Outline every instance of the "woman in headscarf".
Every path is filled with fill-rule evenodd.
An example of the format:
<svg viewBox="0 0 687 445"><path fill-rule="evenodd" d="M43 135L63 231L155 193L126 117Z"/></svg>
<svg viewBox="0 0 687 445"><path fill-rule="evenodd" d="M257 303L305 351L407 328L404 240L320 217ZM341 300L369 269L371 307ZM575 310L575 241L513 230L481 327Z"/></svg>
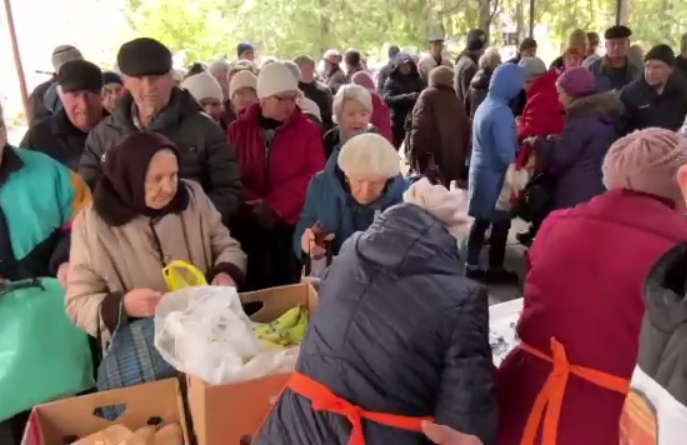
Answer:
<svg viewBox="0 0 687 445"><path fill-rule="evenodd" d="M141 132L129 136L109 152L104 172L94 192L93 204L80 213L73 226L71 252L66 301L66 311L76 325L92 336L108 340L118 324L120 309L130 319L152 317L161 298L168 290L162 272L167 265L178 260L190 263L205 273L207 281L216 285L240 285L244 277L246 256L221 221L221 217L198 183L178 179L179 154L172 142L157 133Z"/></svg>
<svg viewBox="0 0 687 445"><path fill-rule="evenodd" d="M326 159L328 159L345 143L354 136L368 132L377 132L377 129L370 122L373 109L371 93L363 87L356 85L343 85L338 91L334 97L333 107L335 127L323 135L323 146Z"/></svg>
<svg viewBox="0 0 687 445"><path fill-rule="evenodd" d="M460 274L461 261L456 241L465 236L469 224L463 191L432 185L422 178L405 193L404 203L389 208L364 232L357 232L347 240L323 279L319 289L320 301L302 345L296 371L254 441L254 445L281 444L344 445L352 443L415 445L428 443L422 432L423 421L432 418L438 423L472 436L472 443L494 444L497 424L493 363L489 344L488 299L486 289Z"/></svg>
<svg viewBox="0 0 687 445"><path fill-rule="evenodd" d="M687 222L685 218L685 202L680 189L685 186L685 165L687 161L687 140L671 131L653 128L631 134L613 144L603 163L603 182L609 191L575 208L554 212L545 220L528 254L528 269L524 290L524 309L516 328L522 344L508 355L498 370L499 420L498 445L546 445L619 444L619 419L637 357L639 334L645 309L642 293L644 279L658 259L676 245L687 240Z"/></svg>
<svg viewBox="0 0 687 445"><path fill-rule="evenodd" d="M299 258L305 255L317 257L325 253L322 245L315 243L318 232L332 243L332 255L337 255L344 242L356 231L366 230L372 223L375 217L387 208L400 202L406 187L405 181L401 175L398 154L392 145L380 135L369 133L356 136L346 142L340 150L336 148L333 155L329 157L324 171L316 174L309 186L304 207L294 233L294 249Z"/></svg>

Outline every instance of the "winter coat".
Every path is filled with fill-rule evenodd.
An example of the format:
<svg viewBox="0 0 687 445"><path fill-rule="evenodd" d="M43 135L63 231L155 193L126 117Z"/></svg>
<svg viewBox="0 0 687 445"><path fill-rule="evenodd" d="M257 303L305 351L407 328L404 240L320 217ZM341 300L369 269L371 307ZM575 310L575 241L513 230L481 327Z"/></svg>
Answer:
<svg viewBox="0 0 687 445"><path fill-rule="evenodd" d="M182 180L179 187L188 187L190 195L189 205L181 213L171 213L155 219L140 216L124 225L116 227L108 225L97 213L92 206L87 207L76 219L73 229L68 284L66 299L66 312L75 325L94 337L101 334L108 337L116 327L117 316L123 296L129 291L139 288L146 288L164 293L169 291L161 271L172 262L178 260L190 263L206 274L209 283L219 271L232 275L245 272L246 256L237 242L229 236L228 229L222 224L221 217L198 183Z"/></svg>
<svg viewBox="0 0 687 445"><path fill-rule="evenodd" d="M478 71L478 62L481 52L472 52L465 50L458 58L454 67L454 87L457 96L461 103L465 103L470 85L471 81Z"/></svg>
<svg viewBox="0 0 687 445"><path fill-rule="evenodd" d="M471 124L462 104L458 99L452 86L448 85L436 85L425 89L420 95L413 110L409 143L410 163L412 167L427 154L431 154L435 162L447 184L454 180L462 180L465 176L466 160L470 150L470 140Z"/></svg>
<svg viewBox="0 0 687 445"><path fill-rule="evenodd" d="M88 134L75 127L71 122L63 109L62 109L55 114L31 126L23 138L20 144L21 147L35 150L46 154L66 166L72 170L77 171L79 167L79 163L84 150Z"/></svg>
<svg viewBox="0 0 687 445"><path fill-rule="evenodd" d="M207 114L203 113L199 104L188 92L179 88L175 88L168 104L151 122L148 130L160 133L170 139L176 146L180 154L180 177L199 182L225 220L238 211L241 190L239 165L233 148L227 143L226 136L215 122ZM133 100L130 94L121 100L113 114L104 120L89 133L79 167L79 172L90 186L94 187L102 173L102 166L106 159L107 151L131 134L139 131L132 118Z"/></svg>
<svg viewBox="0 0 687 445"><path fill-rule="evenodd" d="M332 253L337 256L342 245L354 232L367 230L377 215L393 205L400 203L407 184L401 175L389 180L387 186L380 197L374 202L368 205L360 205L354 200L346 183L344 173L338 168L338 148L328 160L324 171L316 174L308 188L305 204L294 234L294 249L299 259L303 254L301 247L301 238L305 230L314 226L316 222L320 222L326 234L334 233L335 237L332 242Z"/></svg>
<svg viewBox="0 0 687 445"><path fill-rule="evenodd" d="M676 58L675 70L679 73L687 80L687 58L679 54Z"/></svg>
<svg viewBox="0 0 687 445"><path fill-rule="evenodd" d="M615 69L608 66L603 56L589 65L589 70L595 75L596 81L596 88L597 92L604 92L612 90L620 91L626 86L642 76L643 70L639 67L631 63L628 58L626 65L623 68Z"/></svg>
<svg viewBox="0 0 687 445"><path fill-rule="evenodd" d="M33 125L50 116L51 112L45 107L44 97L46 92L56 81L54 76L48 80L37 85L31 93L28 99L29 105L27 118L29 126Z"/></svg>
<svg viewBox="0 0 687 445"><path fill-rule="evenodd" d="M341 132L340 127L336 126L324 134L322 141L323 141L323 147L325 155L325 159L328 160L332 158L333 154L335 160L338 156L338 153L344 142L342 142L341 137ZM365 132L368 133L379 133L377 128L370 124L369 125Z"/></svg>
<svg viewBox="0 0 687 445"><path fill-rule="evenodd" d="M560 138L547 139L537 138L534 147L537 154L538 166L544 169L552 170L556 178L556 185L552 210L567 208L586 202L605 191L602 181L601 167L606 153L617 137L616 122L624 109L615 91L590 95L576 100L566 107L566 119L564 128Z"/></svg>
<svg viewBox="0 0 687 445"><path fill-rule="evenodd" d="M2 151L0 163L0 278L13 281L44 276L54 276L59 266L69 260L70 227L73 220L80 211L90 203L91 195L85 183L77 174L43 153L24 149L17 149L7 146Z"/></svg>
<svg viewBox="0 0 687 445"><path fill-rule="evenodd" d="M390 142L393 143L392 119L391 110L381 97L376 93L371 91L373 109L370 121L380 134Z"/></svg>
<svg viewBox="0 0 687 445"><path fill-rule="evenodd" d="M308 185L315 174L324 168L325 161L320 128L312 122L297 108L288 119L269 136L260 126L261 104L254 104L245 110L230 127L228 135L230 143L235 147L240 164L243 188L242 203L260 199L265 200L281 221L291 225L297 222L304 204Z"/></svg>
<svg viewBox="0 0 687 445"><path fill-rule="evenodd" d="M333 103L333 96L331 90L324 84L318 81L310 83L299 82L299 88L307 98L316 103L319 109L323 128L326 132L334 126L332 109Z"/></svg>
<svg viewBox="0 0 687 445"><path fill-rule="evenodd" d="M394 62L391 60L381 68L378 72L376 78L376 88L378 93L383 94L384 87L389 76L394 67Z"/></svg>
<svg viewBox="0 0 687 445"><path fill-rule="evenodd" d="M429 79L429 73L435 68L439 66L446 66L453 69L453 64L449 59L442 56L440 61L437 61L432 55L428 54L421 57L418 63L418 71L423 80L427 83Z"/></svg>
<svg viewBox="0 0 687 445"><path fill-rule="evenodd" d="M396 59L396 65L390 74L386 82L384 89L384 97L385 101L390 107L392 115L392 129L395 143L399 146L405 135L405 122L407 117L412 110L419 95L424 87L424 83L418 72L415 62L408 56L404 54L399 54ZM400 64L410 63L411 69L410 74L402 75L398 69Z"/></svg>
<svg viewBox="0 0 687 445"><path fill-rule="evenodd" d="M518 135L519 142L529 137L538 136L545 137L551 135L560 135L563 131L565 120L565 112L563 107L558 98L558 94L556 89L557 73L550 72L540 77L532 83L529 89L527 102L520 118L520 123Z"/></svg>
<svg viewBox="0 0 687 445"><path fill-rule="evenodd" d="M654 263L673 246L687 239L687 222L682 214L661 198L626 190L613 190L577 207L552 213L543 223L528 254L528 271L526 276L523 311L517 326L517 332L522 342L551 357L551 338L561 342L571 365L591 368L628 380L635 366L640 328L644 307L641 297L643 281ZM619 443L619 420L626 394L600 387L573 374L566 383L556 445L602 445ZM498 445L517 445L521 443L526 420L533 408L534 400L553 369L550 363L517 347L506 358L498 370L499 422Z"/></svg>
<svg viewBox="0 0 687 445"><path fill-rule="evenodd" d="M479 220L498 221L509 216L495 210L496 203L502 188L508 165L515 161L516 143L516 134L515 120L508 103L524 88L524 73L519 66L511 64L503 64L496 69L491 79L487 96L476 112L473 120L472 141L472 148L469 171L468 213Z"/></svg>
<svg viewBox="0 0 687 445"><path fill-rule="evenodd" d="M440 222L420 207L410 204L400 204L385 211L366 232L353 234L345 243L323 280L319 289L320 301L301 347L297 371L319 382L340 397L364 410L416 417L435 416L436 422L479 437L485 445L494 445L497 416L493 381L494 371L488 339L488 300L486 290L458 273L461 264L455 240ZM322 411L315 411L310 401L289 389L285 389L255 440L254 445L306 444L313 445L347 445L352 427L345 417ZM417 445L430 443L423 435L363 420L367 444Z"/></svg>
<svg viewBox="0 0 687 445"><path fill-rule="evenodd" d="M623 103L625 109L620 126L621 135L651 127L658 127L676 131L681 128L684 118L687 113L687 80L678 73L674 73L669 79L663 91L659 94L657 90L646 83L644 76L642 76L622 89L620 93L620 99Z"/></svg>
<svg viewBox="0 0 687 445"><path fill-rule="evenodd" d="M333 71L326 76L325 83L331 90L332 94L336 94L336 93L341 86L348 83L348 79L346 75L342 69L337 66Z"/></svg>
<svg viewBox="0 0 687 445"><path fill-rule="evenodd" d="M489 69L480 69L473 77L470 83L464 103L466 112L470 118L474 118L476 111L479 106L486 98L493 70Z"/></svg>

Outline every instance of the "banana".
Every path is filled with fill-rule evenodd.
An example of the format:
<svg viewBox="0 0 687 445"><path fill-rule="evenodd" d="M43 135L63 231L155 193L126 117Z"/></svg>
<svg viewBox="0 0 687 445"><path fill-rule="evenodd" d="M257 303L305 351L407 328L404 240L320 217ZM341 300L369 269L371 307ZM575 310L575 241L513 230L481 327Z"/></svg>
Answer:
<svg viewBox="0 0 687 445"><path fill-rule="evenodd" d="M305 334L309 319L309 315L307 307L300 305L289 310L277 319L268 324L256 327L254 330L255 335L270 349L286 347L300 344Z"/></svg>

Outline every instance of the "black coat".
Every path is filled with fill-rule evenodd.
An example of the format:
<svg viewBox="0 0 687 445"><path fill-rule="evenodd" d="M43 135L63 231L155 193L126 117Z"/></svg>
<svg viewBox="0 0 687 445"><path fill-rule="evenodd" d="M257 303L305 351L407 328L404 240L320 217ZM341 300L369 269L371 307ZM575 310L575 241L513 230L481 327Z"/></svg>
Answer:
<svg viewBox="0 0 687 445"><path fill-rule="evenodd" d="M325 132L334 127L333 118L333 99L332 90L324 84L318 81L310 83L299 82L299 88L307 98L315 102L319 106L322 127Z"/></svg>
<svg viewBox="0 0 687 445"><path fill-rule="evenodd" d="M631 83L621 90L620 98L626 108L622 118L620 131L621 135L627 134L633 131L653 127L658 127L676 131L683 125L687 111L687 81L676 72L668 81L663 92L659 94L656 89L647 84L643 76Z"/></svg>
<svg viewBox="0 0 687 445"><path fill-rule="evenodd" d="M29 125L33 125L53 114L46 108L44 98L45 94L55 81L54 76L52 78L36 86L30 94L28 99L29 105L27 118Z"/></svg>
<svg viewBox="0 0 687 445"><path fill-rule="evenodd" d="M400 204L385 211L366 232L358 232L348 239L322 281L319 291L320 301L301 348L296 370L324 385L336 395L365 410L408 416L434 416L437 422L479 437L485 445L494 445L497 425L497 407L495 399L495 372L489 344L488 296L486 289L458 274L462 261L459 257L455 238L449 234L440 222L420 207L410 204ZM253 445L347 445L352 427L344 417L326 412L314 412L308 400L288 389L283 392ZM368 445L422 445L432 443L419 433L405 431L362 420Z"/></svg>
<svg viewBox="0 0 687 445"><path fill-rule="evenodd" d="M412 110L418 97L420 92L424 89L425 85L418 71L417 66L413 60L408 57L403 57L399 56L397 59L397 64L390 74L385 84L383 96L385 101L390 108L392 116L392 130L395 142L398 147L404 138L406 129L405 124L406 119ZM399 71L399 65L405 63L410 63L411 73L404 75Z"/></svg>

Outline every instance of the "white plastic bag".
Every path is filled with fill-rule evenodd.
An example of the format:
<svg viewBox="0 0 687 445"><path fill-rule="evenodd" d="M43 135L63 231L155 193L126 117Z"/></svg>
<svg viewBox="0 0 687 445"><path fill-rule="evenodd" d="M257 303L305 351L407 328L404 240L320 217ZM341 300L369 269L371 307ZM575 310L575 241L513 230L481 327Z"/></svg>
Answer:
<svg viewBox="0 0 687 445"><path fill-rule="evenodd" d="M518 195L526 186L530 178L529 172L523 168L519 170L513 162L508 167L502 188L496 203L496 209L503 211L510 211L513 206L511 199L513 195Z"/></svg>
<svg viewBox="0 0 687 445"><path fill-rule="evenodd" d="M520 298L493 305L489 307L490 323L490 333L489 338L494 364L498 367L502 362L510 351L514 349L520 342L516 332L516 326L523 308L524 298Z"/></svg>
<svg viewBox="0 0 687 445"><path fill-rule="evenodd" d="M253 325L242 309L239 296L234 287L219 286L187 287L186 288L166 294L157 306L155 318L155 346L166 361L180 371L198 377L209 384L229 384L259 378L273 373L290 372L294 370L299 348L291 348L284 350L271 350L266 348L253 333Z"/></svg>

